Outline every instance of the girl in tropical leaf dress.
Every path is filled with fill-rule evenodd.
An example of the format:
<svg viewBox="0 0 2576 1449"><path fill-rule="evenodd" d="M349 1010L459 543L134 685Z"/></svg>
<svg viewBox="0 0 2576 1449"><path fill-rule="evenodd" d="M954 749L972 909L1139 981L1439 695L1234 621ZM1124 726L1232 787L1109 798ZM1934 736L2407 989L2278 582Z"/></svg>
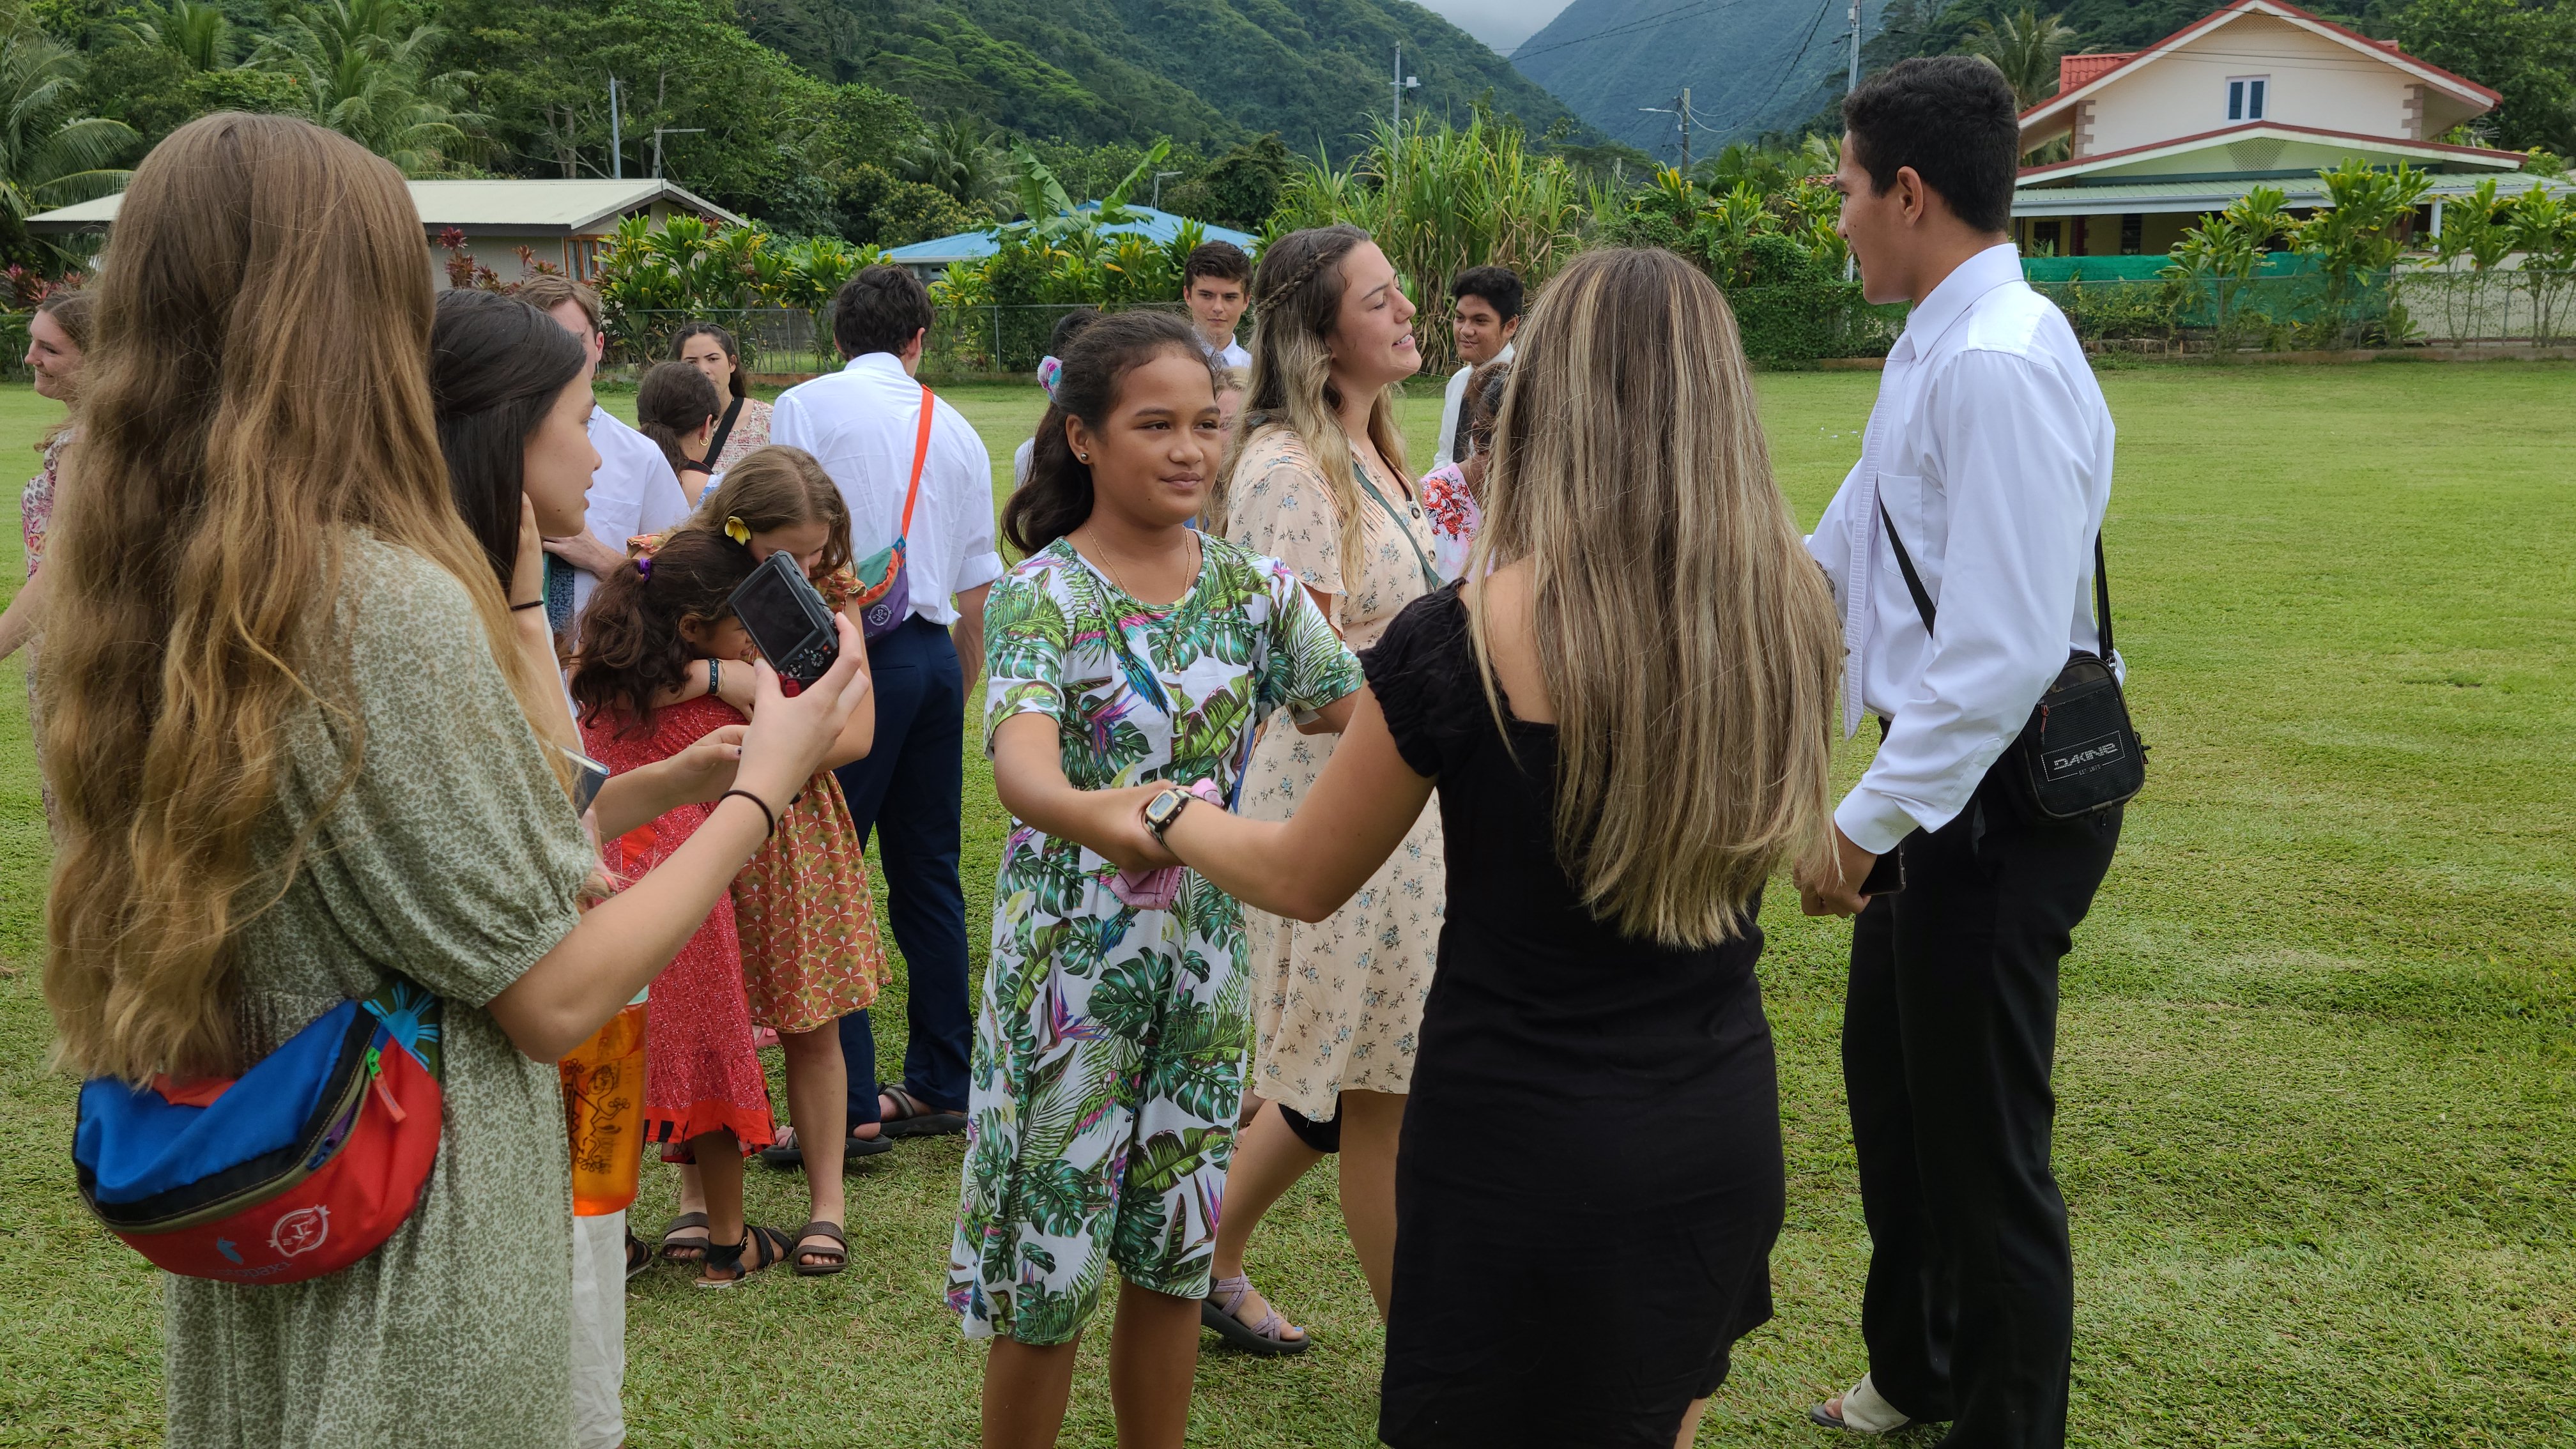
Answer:
<svg viewBox="0 0 2576 1449"><path fill-rule="evenodd" d="M1202 506L1224 439L1211 370L1183 322L1157 313L1103 318L1076 341L1036 440L1031 478L1005 509L1004 531L1028 557L994 587L987 606L988 736L999 796L1014 818L997 877L994 931L971 1060L970 1128L948 1295L970 1336L993 1338L984 1397L985 1444L1053 1444L1062 1419L1077 1344L1113 1265L1122 1279L1115 1364L1122 1444L1181 1444L1215 1228L1238 1105L1248 1017L1240 908L1167 855L1139 809L1174 786L1219 803L1236 787L1255 720L1284 705L1311 729L1339 729L1361 680L1358 665L1285 566L1186 527Z"/></svg>

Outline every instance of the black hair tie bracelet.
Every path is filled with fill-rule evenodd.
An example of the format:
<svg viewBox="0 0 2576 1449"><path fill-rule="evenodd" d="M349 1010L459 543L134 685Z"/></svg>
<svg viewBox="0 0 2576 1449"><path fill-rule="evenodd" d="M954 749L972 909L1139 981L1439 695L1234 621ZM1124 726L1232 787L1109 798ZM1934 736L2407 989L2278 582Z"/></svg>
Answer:
<svg viewBox="0 0 2576 1449"><path fill-rule="evenodd" d="M754 793L737 788L728 790L718 797L719 802L725 798L738 796L752 802L761 810L767 822L767 828L764 839L774 837L777 821L776 812Z"/></svg>

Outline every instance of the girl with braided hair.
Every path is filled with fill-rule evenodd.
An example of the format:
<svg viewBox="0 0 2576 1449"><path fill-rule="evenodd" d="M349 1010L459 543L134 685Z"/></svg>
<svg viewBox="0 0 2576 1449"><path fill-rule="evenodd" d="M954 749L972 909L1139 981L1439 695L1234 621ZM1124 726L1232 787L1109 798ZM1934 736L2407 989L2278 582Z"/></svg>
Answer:
<svg viewBox="0 0 2576 1449"><path fill-rule="evenodd" d="M1268 1207L1318 1161L1339 1152L1342 1214L1381 1315L1387 1310L1393 1264L1397 1141L1444 910L1444 848L1438 812L1422 809L1400 847L1344 907L1312 925L1246 908L1247 966L1259 1050L1250 1089L1264 1099L1244 1125L1230 1173L1203 1322L1240 1347L1256 1353L1300 1353L1309 1342L1254 1290L1242 1266L1246 1241ZM1421 368L1411 324L1415 311L1382 251L1358 228L1347 225L1293 232L1266 247L1252 288L1258 310L1249 395L1208 526L1255 553L1278 558L1293 571L1352 649L1367 649L1407 604L1438 588L1431 521L1412 487L1393 413L1399 385ZM1247 818L1277 821L1291 817L1335 750L1337 736L1301 733L1274 719L1255 752L1242 807Z"/></svg>

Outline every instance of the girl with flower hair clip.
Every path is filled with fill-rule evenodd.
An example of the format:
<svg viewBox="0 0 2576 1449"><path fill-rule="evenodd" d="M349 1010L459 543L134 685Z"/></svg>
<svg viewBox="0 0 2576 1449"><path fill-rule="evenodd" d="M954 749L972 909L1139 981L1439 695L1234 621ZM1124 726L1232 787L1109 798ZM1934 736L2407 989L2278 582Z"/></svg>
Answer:
<svg viewBox="0 0 2576 1449"><path fill-rule="evenodd" d="M851 1124L845 1065L836 1030L840 1017L870 1006L890 973L876 925L859 834L830 765L816 772L780 817L776 834L735 880L733 902L752 1023L775 1031L784 1056L790 1127L760 1153L765 1163L806 1168L811 1207L792 1257L799 1276L838 1274L847 1264L843 1161L890 1150L875 1121ZM849 567L852 549L847 505L821 464L802 449L772 445L755 450L735 465L687 523L664 538L639 538L630 545L647 559L676 537L711 534L755 565L774 552L789 552L830 605L846 614L860 587ZM668 705L712 694L748 716L753 675L748 663L716 658L690 662L684 679L656 700ZM694 1172L684 1172L680 1209L664 1240L665 1253L685 1260L704 1250L704 1191ZM872 699L856 712L830 764L863 757L874 740Z"/></svg>

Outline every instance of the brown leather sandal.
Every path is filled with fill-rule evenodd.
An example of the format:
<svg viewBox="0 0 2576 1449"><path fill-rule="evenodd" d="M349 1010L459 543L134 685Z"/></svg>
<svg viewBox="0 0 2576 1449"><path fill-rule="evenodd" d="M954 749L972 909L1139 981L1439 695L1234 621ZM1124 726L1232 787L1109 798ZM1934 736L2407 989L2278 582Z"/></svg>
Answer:
<svg viewBox="0 0 2576 1449"><path fill-rule="evenodd" d="M840 1224L818 1219L809 1222L795 1232L792 1251L794 1275L802 1277L816 1277L836 1275L844 1271L848 1260L848 1242ZM840 1246L836 1249L806 1246L805 1240L814 1237L826 1238ZM825 1260L818 1263L807 1263L809 1257Z"/></svg>

